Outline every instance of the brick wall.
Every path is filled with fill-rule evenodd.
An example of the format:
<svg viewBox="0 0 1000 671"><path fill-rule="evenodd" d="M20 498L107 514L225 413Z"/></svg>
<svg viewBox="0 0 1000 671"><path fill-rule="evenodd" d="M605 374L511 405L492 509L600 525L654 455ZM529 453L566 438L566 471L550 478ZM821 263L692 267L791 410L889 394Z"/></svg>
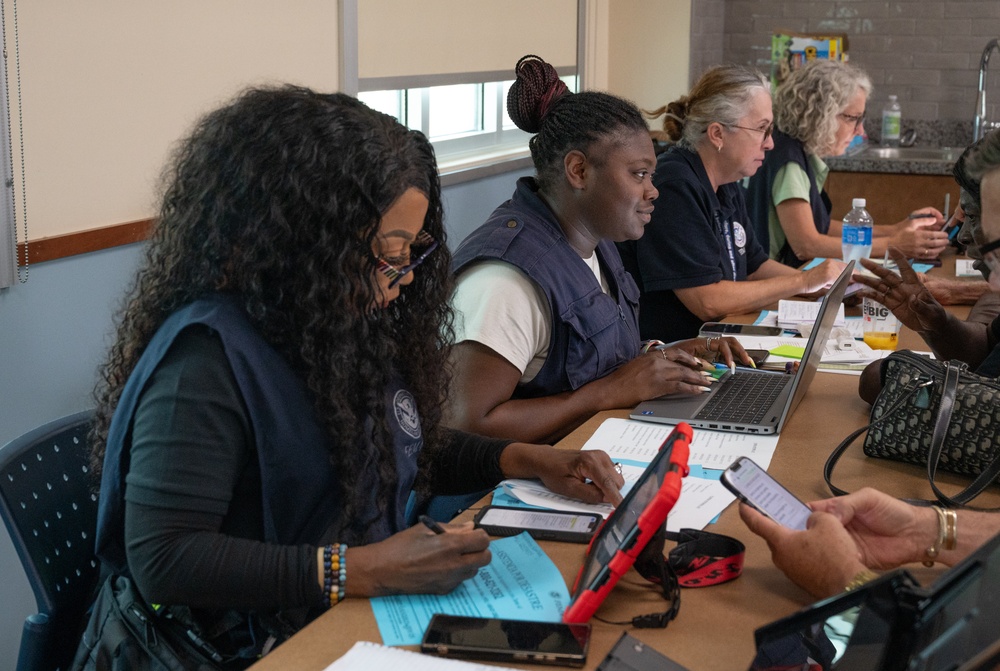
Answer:
<svg viewBox="0 0 1000 671"><path fill-rule="evenodd" d="M725 42L725 0L692 0L691 13L691 36L689 75L689 88L708 67L725 63L723 46Z"/></svg>
<svg viewBox="0 0 1000 671"><path fill-rule="evenodd" d="M891 2L867 0L724 0L723 61L751 64L769 72L770 35L781 29L799 32L832 32L848 34L850 60L869 74L876 90L868 105L868 116L877 123L888 95L897 94L905 118L931 120L956 119L971 120L974 114L980 56L985 45L992 37L1000 37L1000 0L896 0ZM988 81L989 119L1000 120L1000 54L993 53ZM704 2L714 11L719 0ZM692 36L692 70L696 60ZM702 4L702 0L693 0L693 9ZM711 33L706 33L705 41L714 39Z"/></svg>

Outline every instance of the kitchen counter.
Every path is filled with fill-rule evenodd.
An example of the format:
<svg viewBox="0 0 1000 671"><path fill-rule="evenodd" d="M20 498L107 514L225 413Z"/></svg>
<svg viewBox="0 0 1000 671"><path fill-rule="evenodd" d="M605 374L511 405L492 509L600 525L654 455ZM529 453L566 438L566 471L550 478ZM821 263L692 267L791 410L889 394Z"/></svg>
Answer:
<svg viewBox="0 0 1000 671"><path fill-rule="evenodd" d="M824 159L832 172L850 172L908 174L921 175L951 175L955 159L961 153L962 149L942 148L944 153L949 158L913 158L904 156L889 158L874 156L867 150L863 150L852 156L831 157ZM923 149L918 146L912 149Z"/></svg>

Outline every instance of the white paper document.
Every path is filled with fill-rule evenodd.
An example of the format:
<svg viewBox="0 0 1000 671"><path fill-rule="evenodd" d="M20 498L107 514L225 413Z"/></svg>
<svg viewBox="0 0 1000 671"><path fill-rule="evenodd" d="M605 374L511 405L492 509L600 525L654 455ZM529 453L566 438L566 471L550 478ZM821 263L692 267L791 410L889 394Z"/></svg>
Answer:
<svg viewBox="0 0 1000 671"><path fill-rule="evenodd" d="M385 646L373 642L359 641L344 655L326 668L325 671L371 671L377 669L397 669L409 671L516 671L510 668L443 658Z"/></svg>
<svg viewBox="0 0 1000 671"><path fill-rule="evenodd" d="M799 324L805 323L813 325L819 313L821 301L779 300L777 322L782 328L791 329L797 329ZM840 304L834 326L846 326L846 319L843 304Z"/></svg>
<svg viewBox="0 0 1000 671"><path fill-rule="evenodd" d="M669 513L666 522L667 531L676 532L683 528L703 529L736 498L717 480L689 476L682 480L681 494L677 503ZM503 492L524 504L557 510L595 513L607 517L614 510L609 504L588 504L553 493L538 481L524 480L507 480L502 483ZM623 476L626 472L627 487L634 483L645 469L623 465ZM494 506L499 503L494 499ZM623 494L628 492L623 488Z"/></svg>
<svg viewBox="0 0 1000 671"><path fill-rule="evenodd" d="M739 456L749 456L763 468L767 468L776 448L779 435L761 435L694 429L688 464L698 464L706 468L724 470ZM673 429L674 425L638 421L629 419L610 418L604 421L581 449L602 449L615 461L627 459L649 463L655 455L660 445Z"/></svg>

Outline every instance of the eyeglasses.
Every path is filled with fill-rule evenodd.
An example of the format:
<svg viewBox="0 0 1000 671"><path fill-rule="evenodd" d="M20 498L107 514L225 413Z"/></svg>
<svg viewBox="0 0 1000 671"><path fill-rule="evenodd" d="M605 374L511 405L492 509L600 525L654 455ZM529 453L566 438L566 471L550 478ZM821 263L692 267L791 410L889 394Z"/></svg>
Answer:
<svg viewBox="0 0 1000 671"><path fill-rule="evenodd" d="M856 132L860 126L864 123L865 119L865 113L858 115L850 115L845 113L841 113L837 115L849 122L853 123L853 130Z"/></svg>
<svg viewBox="0 0 1000 671"><path fill-rule="evenodd" d="M749 127L733 124L727 124L729 127L762 133L761 144L766 143L767 139L772 135L774 128L773 122L764 127Z"/></svg>
<svg viewBox="0 0 1000 671"><path fill-rule="evenodd" d="M422 230L418 233L411 246L411 253L414 248L423 250L415 259L410 260L410 254L398 257L384 257L380 255L375 257L377 270L390 279L389 288L393 288L408 274L418 266L440 245L428 232Z"/></svg>

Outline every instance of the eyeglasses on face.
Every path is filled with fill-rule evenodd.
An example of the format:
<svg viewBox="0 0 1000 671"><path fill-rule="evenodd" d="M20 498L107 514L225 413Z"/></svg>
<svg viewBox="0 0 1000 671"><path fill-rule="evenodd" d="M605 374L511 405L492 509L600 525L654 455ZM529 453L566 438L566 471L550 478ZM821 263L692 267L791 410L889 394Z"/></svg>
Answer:
<svg viewBox="0 0 1000 671"><path fill-rule="evenodd" d="M773 122L763 127L748 127L735 124L726 124L730 127L755 132L762 133L761 144L766 143L767 139L772 135L774 128Z"/></svg>
<svg viewBox="0 0 1000 671"><path fill-rule="evenodd" d="M841 113L837 115L845 120L853 124L853 129L856 133L859 128L865 121L865 113L858 115L850 115L845 113Z"/></svg>
<svg viewBox="0 0 1000 671"><path fill-rule="evenodd" d="M375 257L377 270L390 279L389 288L393 288L408 274L418 266L440 245L428 232L421 230L411 244L411 251L420 250L419 256L411 260L411 254L398 257L384 257L380 255Z"/></svg>

